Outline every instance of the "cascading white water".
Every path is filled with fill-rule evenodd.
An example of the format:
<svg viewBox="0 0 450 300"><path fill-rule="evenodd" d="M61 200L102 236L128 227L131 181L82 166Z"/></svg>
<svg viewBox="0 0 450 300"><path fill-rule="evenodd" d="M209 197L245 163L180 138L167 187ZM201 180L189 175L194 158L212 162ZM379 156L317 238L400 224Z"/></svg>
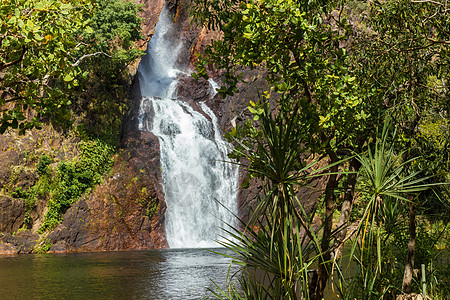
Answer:
<svg viewBox="0 0 450 300"><path fill-rule="evenodd" d="M176 99L177 75L183 72L176 68L176 63L182 44L173 36L171 19L165 7L162 12L153 37L149 43L147 53L143 58L138 70L142 98L139 115L139 129L154 133L160 140L161 166L166 205L166 237L171 248L216 247L216 241L221 240L221 227L224 227L224 223L233 224L236 211L237 169L227 161L228 146L221 136L214 113L204 103L200 104L203 114L196 111L186 103Z"/></svg>

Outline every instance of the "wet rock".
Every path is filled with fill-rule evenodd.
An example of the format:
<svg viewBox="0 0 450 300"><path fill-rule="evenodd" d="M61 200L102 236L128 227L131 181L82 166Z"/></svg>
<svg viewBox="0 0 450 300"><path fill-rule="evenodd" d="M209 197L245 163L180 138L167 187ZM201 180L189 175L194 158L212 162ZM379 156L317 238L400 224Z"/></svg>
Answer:
<svg viewBox="0 0 450 300"><path fill-rule="evenodd" d="M81 199L68 210L64 216L64 221L51 232L47 237L47 238L52 244L49 252L65 252L89 250L95 250L99 245L95 242L99 239L92 235L89 229L91 222L90 218L91 214L85 199Z"/></svg>
<svg viewBox="0 0 450 300"><path fill-rule="evenodd" d="M144 36L143 40L139 42L138 46L142 49L146 48L148 42L154 33L155 27L159 18L160 13L165 3L165 0L154 0L150 1L146 0L135 0L136 4L142 5L142 9L139 13L139 15L143 20L141 27Z"/></svg>
<svg viewBox="0 0 450 300"><path fill-rule="evenodd" d="M171 14L176 15L178 6L181 1L179 0L165 0L167 7L171 13Z"/></svg>
<svg viewBox="0 0 450 300"><path fill-rule="evenodd" d="M208 100L214 96L212 89L208 81L202 78L200 78L197 80L192 77L193 76L183 74L178 77L177 94L177 99L184 101L195 101L195 102Z"/></svg>

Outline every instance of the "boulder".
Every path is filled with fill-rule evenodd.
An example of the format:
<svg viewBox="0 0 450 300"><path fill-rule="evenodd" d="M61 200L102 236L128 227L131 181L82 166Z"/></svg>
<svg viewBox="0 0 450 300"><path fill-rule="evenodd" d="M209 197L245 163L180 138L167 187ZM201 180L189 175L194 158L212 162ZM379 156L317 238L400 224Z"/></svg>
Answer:
<svg viewBox="0 0 450 300"><path fill-rule="evenodd" d="M27 254L32 252L37 244L39 237L37 234L32 232L28 230L23 230L25 231L20 231L14 235L6 233L0 233L0 254Z"/></svg>
<svg viewBox="0 0 450 300"><path fill-rule="evenodd" d="M12 234L16 232L23 225L25 217L26 210L25 205L25 201L22 199L18 199L0 196L0 232Z"/></svg>

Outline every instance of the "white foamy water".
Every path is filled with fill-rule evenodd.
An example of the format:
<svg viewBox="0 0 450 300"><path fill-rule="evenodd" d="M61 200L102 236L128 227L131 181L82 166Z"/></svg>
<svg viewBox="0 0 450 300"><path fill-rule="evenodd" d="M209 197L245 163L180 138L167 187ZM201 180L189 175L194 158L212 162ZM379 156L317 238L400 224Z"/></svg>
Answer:
<svg viewBox="0 0 450 300"><path fill-rule="evenodd" d="M161 154L161 167L166 203L166 237L171 248L215 247L222 234L221 227L226 227L225 223L233 225L235 222L233 214L237 212L236 196L237 188L237 168L227 161L228 145L223 139L217 125L217 118L204 102L200 104L203 113L196 111L186 103L176 99L177 74L183 73L175 67L182 44L173 36L171 19L166 9L163 9L153 37L149 43L147 54L143 58L138 70L142 98L139 115L140 129L154 133L159 138ZM210 82L212 91L217 86L214 82Z"/></svg>

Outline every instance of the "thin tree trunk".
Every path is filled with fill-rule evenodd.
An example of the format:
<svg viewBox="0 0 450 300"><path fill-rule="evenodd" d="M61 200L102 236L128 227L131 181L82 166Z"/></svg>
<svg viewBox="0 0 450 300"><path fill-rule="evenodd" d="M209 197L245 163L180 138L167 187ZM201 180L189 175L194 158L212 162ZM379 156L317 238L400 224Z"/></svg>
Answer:
<svg viewBox="0 0 450 300"><path fill-rule="evenodd" d="M414 267L415 246L416 242L416 237L415 206L413 201L413 197L411 194L408 198L409 202L408 204L409 214L409 239L407 257L402 285L402 292L407 293L411 292L412 279ZM408 136L413 136L414 129L418 126L421 116L417 113L413 121L408 128L404 129ZM403 161L407 161L411 156L410 152L406 151L403 155ZM411 149L411 142L408 142L408 148Z"/></svg>
<svg viewBox="0 0 450 300"><path fill-rule="evenodd" d="M354 173L349 174L347 181L346 186L344 197L341 209L341 213L337 224L337 228L341 228L337 233L334 242L334 247L337 247L331 256L332 261L339 259L342 254L342 245L340 245L345 238L347 234L348 228L348 221L349 221L353 203L356 188L357 174L356 174L361 166L360 162L356 158L352 158L349 163L349 171Z"/></svg>
<svg viewBox="0 0 450 300"><path fill-rule="evenodd" d="M409 233L410 237L408 245L407 262L405 268L402 286L402 291L405 293L411 293L412 275L413 277L414 263L415 248L416 240L416 232L415 211L415 207L412 201L412 197L410 197L410 201L408 205L409 209Z"/></svg>
<svg viewBox="0 0 450 300"><path fill-rule="evenodd" d="M335 208L335 199L334 192L337 186L338 181L337 180L338 165L334 165L336 166L331 167L330 172L336 174L330 174L329 177L326 188L325 197L325 212L323 224L323 233L321 245L321 249L322 253L325 253L321 259L318 269L318 275L317 284L315 288L315 295L314 299L319 300L323 299L323 295L330 272L330 260L331 254L326 250L329 250L330 244L333 221L333 212ZM329 154L331 163L337 162L338 158L334 152L330 151Z"/></svg>

